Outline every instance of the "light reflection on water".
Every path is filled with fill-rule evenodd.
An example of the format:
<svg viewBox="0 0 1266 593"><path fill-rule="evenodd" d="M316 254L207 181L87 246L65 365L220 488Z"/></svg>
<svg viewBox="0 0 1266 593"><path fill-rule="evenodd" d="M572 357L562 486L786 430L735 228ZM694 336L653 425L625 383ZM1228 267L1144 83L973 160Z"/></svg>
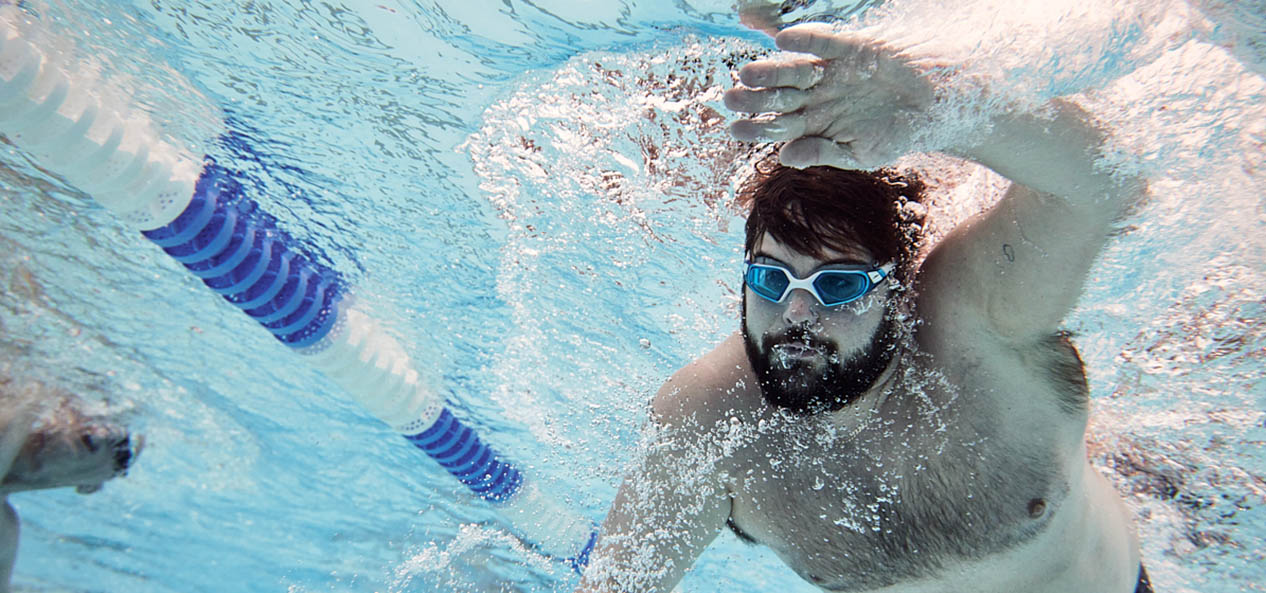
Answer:
<svg viewBox="0 0 1266 593"><path fill-rule="evenodd" d="M130 90L168 132L254 174L264 206L360 285L359 292L417 358L434 366L460 412L495 444L598 520L635 449L645 401L667 375L735 327L741 215L729 201L737 176L757 154L726 139L718 92L731 84L730 67L764 50L760 37L741 31L726 2L610 3L572 14L552 4L260 3L234 9L211 2L168 5L32 4L53 39L74 30L78 53ZM17 584L144 591L222 590L222 582L187 566L193 557L226 569L242 590L422 590L569 589L567 573L510 543L490 512L281 348L113 220L4 145L0 147L0 263L0 344L23 373L54 379L128 411L152 442L131 476L86 499L67 493L14 499L26 521ZM1093 272L1083 305L1068 322L1087 361L1096 405L1090 432L1091 456L1114 480L1140 517L1145 559L1155 581L1174 591L1242 591L1262 580L1259 553L1266 545L1262 353L1266 249L1263 196L1264 84L1235 55L1200 40L1224 41L1180 3L1086 6L1053 16L1064 29L983 1L946 9L918 1L890 3L894 28L916 35L935 22L946 53L958 52L1021 101L1074 91L1113 128L1124 158L1151 178L1151 197L1121 222L1118 237ZM723 536L682 590L808 588L769 557ZM987 173L953 173L942 160L922 160L947 196L933 207L941 229L989 204L999 186ZM266 158L259 164L213 143L219 113ZM980 50L967 33L1002 44ZM793 19L817 13L812 6L791 10Z"/></svg>

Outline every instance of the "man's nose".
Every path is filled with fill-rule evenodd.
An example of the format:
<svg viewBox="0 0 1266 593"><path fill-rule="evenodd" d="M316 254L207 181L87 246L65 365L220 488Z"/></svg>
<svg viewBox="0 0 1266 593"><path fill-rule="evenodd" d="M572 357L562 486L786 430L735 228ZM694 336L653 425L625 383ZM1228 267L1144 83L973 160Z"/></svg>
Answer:
<svg viewBox="0 0 1266 593"><path fill-rule="evenodd" d="M784 312L784 320L791 325L807 324L816 322L818 317L816 298L806 290L798 288L791 290L786 298Z"/></svg>

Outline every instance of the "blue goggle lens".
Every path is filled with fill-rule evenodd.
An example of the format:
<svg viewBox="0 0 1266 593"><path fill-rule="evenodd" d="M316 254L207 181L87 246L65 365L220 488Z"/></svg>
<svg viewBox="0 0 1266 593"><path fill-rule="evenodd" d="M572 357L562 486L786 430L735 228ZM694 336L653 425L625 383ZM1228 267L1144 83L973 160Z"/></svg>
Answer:
<svg viewBox="0 0 1266 593"><path fill-rule="evenodd" d="M755 293L771 301L779 301L789 285L789 280L786 273L782 269L762 266L749 266L746 275L746 283Z"/></svg>
<svg viewBox="0 0 1266 593"><path fill-rule="evenodd" d="M870 286L869 279L861 272L841 272L834 273L828 272L821 275L814 281L813 286L816 290L819 298L825 305L841 304L859 298L867 292Z"/></svg>

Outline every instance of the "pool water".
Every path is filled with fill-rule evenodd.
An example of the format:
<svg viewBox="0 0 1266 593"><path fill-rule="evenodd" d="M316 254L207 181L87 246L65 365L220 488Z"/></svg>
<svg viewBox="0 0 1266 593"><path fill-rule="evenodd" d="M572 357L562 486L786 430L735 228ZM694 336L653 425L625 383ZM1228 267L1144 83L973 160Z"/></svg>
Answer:
<svg viewBox="0 0 1266 593"><path fill-rule="evenodd" d="M729 141L720 92L733 85L732 68L770 50L768 38L741 25L730 1L268 1L128 2L20 2L30 33L100 75L102 95L137 104L168 137L248 174L252 195L321 260L349 278L359 301L398 339L458 413L490 443L575 510L599 522L637 448L649 398L668 375L736 329L743 218L732 192L761 150ZM63 386L127 419L149 442L131 474L89 497L62 491L12 496L24 524L14 586L32 591L569 591L577 577L518 543L490 508L150 244L7 143L0 146L0 371ZM1215 2L965 2L950 9L930 0L895 1L881 6L835 0L791 9L787 20L855 14L903 35L933 36L940 50L1014 102L1033 103L1072 92L1112 130L1117 162L1149 177L1151 194L1120 222L1115 240L1092 272L1085 299L1067 322L1087 363L1094 399L1088 451L1137 513L1145 562L1159 591L1266 591L1266 322L1266 97L1259 11ZM769 553L740 543L727 532L704 555L680 591L812 591ZM939 191L932 207L935 235L991 203L1002 184L989 173L934 156L908 158Z"/></svg>

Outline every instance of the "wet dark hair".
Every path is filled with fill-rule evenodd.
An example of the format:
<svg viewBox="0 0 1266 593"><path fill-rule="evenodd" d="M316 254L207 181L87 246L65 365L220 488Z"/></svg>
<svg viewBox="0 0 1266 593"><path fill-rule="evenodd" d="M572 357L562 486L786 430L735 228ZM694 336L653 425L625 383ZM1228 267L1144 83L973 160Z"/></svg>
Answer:
<svg viewBox="0 0 1266 593"><path fill-rule="evenodd" d="M745 253L750 254L766 232L783 245L803 254L822 257L827 249L844 251L859 245L875 256L877 263L896 262L894 275L898 281L904 281L912 270L923 225L922 209L909 206L921 202L924 186L916 176L883 169L872 171L845 170L824 166L797 169L785 166L772 159L757 165L755 175L739 189L738 202L750 210L746 225Z"/></svg>

